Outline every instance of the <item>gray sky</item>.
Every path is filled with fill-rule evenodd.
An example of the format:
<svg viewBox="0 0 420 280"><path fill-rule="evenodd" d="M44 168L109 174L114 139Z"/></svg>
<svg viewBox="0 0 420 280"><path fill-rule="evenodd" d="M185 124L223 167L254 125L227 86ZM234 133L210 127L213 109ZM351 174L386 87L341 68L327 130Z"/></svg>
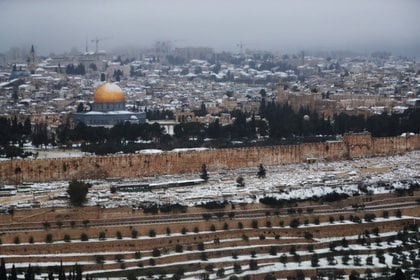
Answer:
<svg viewBox="0 0 420 280"><path fill-rule="evenodd" d="M358 51L387 50L397 54L420 55L420 0L224 0L40 0L0 0L0 52L8 50L11 46L35 45L39 53L63 52L75 47L84 51L86 38L90 40L97 37L112 37L100 43L100 48L108 50L114 47L129 46L150 46L157 40L175 40L174 46L209 46L219 50L238 51L237 43L242 41L249 49L262 49L288 53L303 50L349 50ZM89 42L90 48L94 50L94 44Z"/></svg>

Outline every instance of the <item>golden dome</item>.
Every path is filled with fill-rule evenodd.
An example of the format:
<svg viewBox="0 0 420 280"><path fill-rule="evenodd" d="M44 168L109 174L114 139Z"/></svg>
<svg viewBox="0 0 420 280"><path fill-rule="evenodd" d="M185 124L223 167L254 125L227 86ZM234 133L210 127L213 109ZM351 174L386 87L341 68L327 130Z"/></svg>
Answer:
<svg viewBox="0 0 420 280"><path fill-rule="evenodd" d="M111 83L105 83L97 87L94 96L94 102L97 103L116 103L125 102L125 96L122 90L118 85Z"/></svg>

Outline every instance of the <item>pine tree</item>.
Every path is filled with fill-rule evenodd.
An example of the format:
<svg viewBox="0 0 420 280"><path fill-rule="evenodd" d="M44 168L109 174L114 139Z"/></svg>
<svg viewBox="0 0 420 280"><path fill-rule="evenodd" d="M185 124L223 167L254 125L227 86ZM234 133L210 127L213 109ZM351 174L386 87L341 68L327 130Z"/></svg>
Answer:
<svg viewBox="0 0 420 280"><path fill-rule="evenodd" d="M35 279L33 270L30 264L29 265L25 274L25 280L33 280Z"/></svg>
<svg viewBox="0 0 420 280"><path fill-rule="evenodd" d="M58 280L66 280L66 278L62 262L61 261L59 271Z"/></svg>
<svg viewBox="0 0 420 280"><path fill-rule="evenodd" d="M10 280L17 280L17 274L16 269L14 264L13 264L10 272L9 279Z"/></svg>
<svg viewBox="0 0 420 280"><path fill-rule="evenodd" d="M0 274L0 280L7 280L7 273L5 265L5 262L3 258L1 259Z"/></svg>

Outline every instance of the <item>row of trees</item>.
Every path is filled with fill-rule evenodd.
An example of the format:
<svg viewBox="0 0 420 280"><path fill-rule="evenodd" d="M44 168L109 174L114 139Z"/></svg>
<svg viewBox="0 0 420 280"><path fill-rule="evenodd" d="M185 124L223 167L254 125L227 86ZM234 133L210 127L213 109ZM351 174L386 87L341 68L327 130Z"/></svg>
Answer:
<svg viewBox="0 0 420 280"><path fill-rule="evenodd" d="M0 280L12 280L23 279L18 275L23 272L25 280L35 280L35 274L39 274L41 271L39 267L32 267L30 263L26 270L18 271L13 263L12 267L9 273L7 273L6 264L2 257L0 268ZM72 267L70 271L66 274L65 270L61 262L60 266L48 267L48 280L52 280L56 279L61 280L83 280L82 273L82 267L77 264ZM88 276L85 277L88 279Z"/></svg>
<svg viewBox="0 0 420 280"><path fill-rule="evenodd" d="M319 135L330 135L343 134L350 131L355 132L370 131L374 137L378 137L397 136L404 132L409 132L420 133L420 109L409 109L401 114L394 113L390 115L384 113L380 115L373 115L366 118L362 116L353 116L342 113L336 116L332 119L326 119L315 112L311 112L309 109L301 108L297 113L288 105L281 105L274 102L267 103L263 100L260 107L260 115L268 121L269 125L269 136L272 138L294 137L298 136L303 137Z"/></svg>
<svg viewBox="0 0 420 280"><path fill-rule="evenodd" d="M66 74L73 75L85 75L86 72L85 67L82 63L77 64L79 65L69 64L66 67Z"/></svg>

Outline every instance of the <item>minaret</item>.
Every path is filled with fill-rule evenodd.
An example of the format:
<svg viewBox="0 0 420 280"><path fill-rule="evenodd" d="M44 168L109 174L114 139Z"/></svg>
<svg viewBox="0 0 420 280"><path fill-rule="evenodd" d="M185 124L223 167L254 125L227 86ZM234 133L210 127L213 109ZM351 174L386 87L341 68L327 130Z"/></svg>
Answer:
<svg viewBox="0 0 420 280"><path fill-rule="evenodd" d="M34 45L31 45L30 56L28 60L28 69L32 74L35 70L36 66L36 56L35 52Z"/></svg>

